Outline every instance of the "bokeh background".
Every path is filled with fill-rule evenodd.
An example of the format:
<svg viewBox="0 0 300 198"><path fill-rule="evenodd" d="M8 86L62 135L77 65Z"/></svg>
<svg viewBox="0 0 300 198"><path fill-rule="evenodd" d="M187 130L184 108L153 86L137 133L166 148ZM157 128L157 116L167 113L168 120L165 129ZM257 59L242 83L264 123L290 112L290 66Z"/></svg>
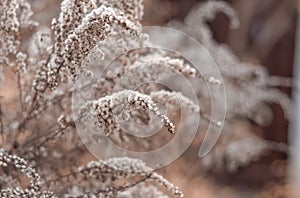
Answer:
<svg viewBox="0 0 300 198"><path fill-rule="evenodd" d="M209 22L210 27L212 28L214 37L218 42L227 44L240 57L242 61L255 63L263 65L269 70L270 74L288 77L292 77L295 57L295 48L297 31L297 8L300 2L291 0L230 0L228 1L236 11L240 20L240 28L232 30L228 27L229 19L223 14L218 14L214 21ZM204 172L200 167L200 160L193 164L187 164L186 166L191 167L187 175L183 174L186 179L186 183L182 189L186 192L187 197L276 197L300 197L300 195L295 190L296 186L289 183L289 159L287 155L273 152L232 174L224 172L213 172L215 171ZM186 15L193 6L204 1L190 0L148 0L146 4L145 24L150 25L160 25L174 19L179 20L183 20ZM288 143L289 135L288 133L289 125L288 121L284 118L281 108L274 104L272 108L274 115L272 122L267 126L262 128L260 127L255 130L261 137L278 142ZM291 89L286 88L281 89L291 95ZM183 177L178 177L175 173L174 178L178 180Z"/></svg>

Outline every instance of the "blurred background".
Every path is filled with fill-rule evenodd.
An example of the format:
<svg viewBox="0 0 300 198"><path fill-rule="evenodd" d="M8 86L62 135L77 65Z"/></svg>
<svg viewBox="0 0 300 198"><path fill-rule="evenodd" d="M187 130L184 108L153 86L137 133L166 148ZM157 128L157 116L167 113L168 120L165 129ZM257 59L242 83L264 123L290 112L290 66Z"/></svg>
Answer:
<svg viewBox="0 0 300 198"><path fill-rule="evenodd" d="M281 76L292 77L295 57L297 21L297 7L300 2L291 0L230 0L228 1L236 11L240 20L240 28L232 30L228 27L229 19L223 14L218 14L214 21L208 22L213 31L214 38L220 43L225 43L240 57L242 61L260 64L265 66L271 74ZM174 173L174 179L170 178L172 182L185 177L185 183L182 188L187 197L231 197L300 197L300 194L294 191L298 184L290 185L288 164L289 160L287 155L273 152L267 155L233 173L229 173L221 171L203 171L200 160L186 164L187 169L178 170L183 176L178 177L178 174ZM204 1L190 0L150 0L146 2L145 25L161 25L173 19L182 20L193 6ZM289 125L288 121L284 118L281 108L274 104L272 108L274 115L272 122L266 127L259 127L255 130L263 138L274 141L288 143L289 135L288 133ZM291 94L291 89L287 88L282 88L286 93ZM186 153L193 153L193 151L187 151ZM174 166L179 163L175 161Z"/></svg>
<svg viewBox="0 0 300 198"><path fill-rule="evenodd" d="M209 26L212 28L214 37L217 42L227 44L239 56L242 61L255 63L265 66L271 74L279 76L290 77L294 76L295 55L297 31L297 13L299 13L299 1L293 0L227 0L237 12L241 26L237 29L231 30L228 25L230 20L223 14L218 14L215 20L209 22ZM228 198L255 197L259 198L264 197L300 197L295 190L299 186L290 183L289 174L289 163L290 159L287 154L271 152L246 166L239 169L233 173L217 170L207 170L202 167L200 158L196 157L199 147L199 143L195 139L195 143L186 151L184 155L169 166L159 171L168 179L180 187L188 198L214 198L219 197ZM196 5L205 1L197 0L145 0L145 8L144 25L162 25L172 20L177 20L182 21L189 11ZM284 117L282 109L278 105L273 105L272 108L274 115L272 122L266 127L253 126L257 134L265 139L289 144L289 123ZM56 0L48 1L32 0L33 5L33 9L39 13L36 17L47 25L49 25L52 18L58 16L60 1ZM292 90L287 88L281 88L285 93L292 95Z"/></svg>

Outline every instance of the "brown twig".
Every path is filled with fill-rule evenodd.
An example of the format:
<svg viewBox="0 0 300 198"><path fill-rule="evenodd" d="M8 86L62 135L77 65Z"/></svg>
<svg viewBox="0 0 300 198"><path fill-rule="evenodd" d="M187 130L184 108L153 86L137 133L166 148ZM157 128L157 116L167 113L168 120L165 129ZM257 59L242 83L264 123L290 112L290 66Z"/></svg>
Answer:
<svg viewBox="0 0 300 198"><path fill-rule="evenodd" d="M6 146L5 145L5 139L4 130L3 115L1 100L1 98L2 98L4 97L0 96L0 132L2 140L1 144L2 142L2 147Z"/></svg>

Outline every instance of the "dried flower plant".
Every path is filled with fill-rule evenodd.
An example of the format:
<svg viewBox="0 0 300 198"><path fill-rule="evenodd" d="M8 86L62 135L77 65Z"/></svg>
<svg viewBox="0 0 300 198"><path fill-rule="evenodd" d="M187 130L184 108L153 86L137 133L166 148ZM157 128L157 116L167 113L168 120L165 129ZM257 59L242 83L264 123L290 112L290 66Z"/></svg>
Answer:
<svg viewBox="0 0 300 198"><path fill-rule="evenodd" d="M2 113L8 109L1 109L1 129L2 139L1 144L6 150L23 156L31 163L33 167L27 166L28 162L16 156L1 152L1 165L6 167L7 171L1 174L1 178L8 178L0 183L3 188L10 177L6 176L16 167L32 179L29 188L23 188L23 182L18 175L14 175L17 179L6 185L19 187L6 188L1 191L1 197L69 197L65 191L67 185L66 178L75 177L83 183L88 184L81 193L73 194L72 197L99 197L126 196L125 191L129 190L137 185L141 186L152 181L167 188L175 196L184 196L181 192L165 179L146 166L143 162L128 158L112 159L107 161L91 162L80 168L71 162L78 160L76 156L79 152L86 153L80 143L79 137L74 133L76 120L72 119L71 97L75 89L65 82L70 81L76 81L80 73L89 72L84 69L85 61L95 49L100 49L94 56L105 53L101 48L109 48L109 39L115 36L124 37L128 35L139 42L144 42L140 35L141 21L143 14L143 3L139 1L101 1L97 2L92 0L81 1L73 0L64 0L61 5L61 11L58 18L53 20L51 29L39 28L38 24L31 19L32 13L30 4L25 1L2 1L0 5L1 13L1 44L1 81L5 83L2 69L8 66L17 73L21 110L21 114L17 115ZM153 111L157 116L164 120L166 126L171 133L175 133L175 127L168 118L160 112L150 97L138 92L129 90L102 97L98 101L87 103L86 107L93 103L98 117L104 113L104 109L96 108L97 104L101 106L108 102L109 108L119 106L118 102L143 108ZM46 166L45 162L63 158L61 156L69 156L67 161ZM145 191L163 195L153 186L144 186ZM100 180L103 184L94 185L88 181L89 177ZM108 123L109 120L102 116L106 129L113 127L113 123ZM121 180L126 178L130 181L120 185L116 184L116 180ZM51 189L57 184L61 185L51 192L41 190L47 188ZM67 169L71 173L65 174L59 170ZM29 43L24 41L25 34L29 39ZM37 174L35 169L41 172L41 176ZM139 193L143 192L142 188L139 188ZM53 174L47 174L48 170ZM138 191L134 189L130 192ZM29 36L29 32L33 33Z"/></svg>
<svg viewBox="0 0 300 198"><path fill-rule="evenodd" d="M225 149L220 153L213 152L202 161L210 166L217 164L225 158L230 160L229 164L220 164L231 170L236 170L239 166L247 164L264 151L275 147L270 147L270 143L251 134L244 139L235 139L227 138L238 116L253 120L262 125L265 121L262 112L255 111L256 105L273 102L278 102L286 111L289 117L289 98L275 87L289 80L267 75L267 71L259 67L240 62L230 50L212 40L211 34L204 22L213 18L217 11L222 11L229 15L235 27L236 21L234 11L222 2L211 2L192 12L186 19L186 24L177 23L177 27L187 31L200 41L209 51L220 67L224 82L209 76L203 76L182 57L155 50L147 49L147 35L141 32L144 3L140 0L62 0L60 13L57 19L53 19L51 28L38 25L32 18L33 14L30 4L25 0L2 0L0 4L0 88L10 84L9 77L13 78L18 93L9 93L1 90L0 103L0 144L4 150L0 152L0 164L3 168L0 175L1 197L139 197L143 196L156 197L183 196L182 192L153 169L148 167L141 160L128 158L114 158L94 162L76 132L76 123L86 116L104 131L104 135L111 135L120 130L118 121L129 115L145 122L151 120L147 113L152 113L163 121L171 136L175 133L175 125L158 104L162 104L170 111L178 111L177 101L191 112L201 115L204 120L212 123L219 127L219 122L210 119L209 100L205 82L215 86L225 84L228 98L228 107L225 130ZM139 84L156 79L165 71L182 75L201 85L199 101L192 100L180 92L172 91L157 85L136 89ZM72 108L72 99L78 91L93 87L97 99L88 98L88 92L84 92L88 99L77 109ZM107 65L99 65L98 59L118 57L125 50L127 54L114 61L121 66L116 69L112 67L103 68ZM15 167L28 176L31 181L28 187L24 187L26 182L22 176L14 173ZM240 157L240 149L250 154L247 159ZM83 75L85 82L74 88L73 83L82 80ZM248 149L258 142L262 144L255 150ZM101 77L92 78L99 70L103 73ZM72 116L78 109L84 116ZM141 47L138 51L126 51L135 47ZM189 26L200 23L197 29ZM93 133L101 133L97 129ZM132 108L137 110L134 115Z"/></svg>
<svg viewBox="0 0 300 198"><path fill-rule="evenodd" d="M115 130L119 129L118 122L117 124L114 117L117 112L117 108L121 106L123 111L119 112L123 114L130 113L125 110L131 108L131 106L139 107L143 109L148 110L152 112L157 116L161 118L170 133L175 134L175 126L166 115L162 114L158 109L156 105L149 96L140 93L135 91L127 90L123 90L125 91L117 92L110 96L107 96L96 101L87 102L82 109L83 112L87 112L87 114L92 116L92 118L97 118L96 123L104 130L104 134L108 136Z"/></svg>
<svg viewBox="0 0 300 198"><path fill-rule="evenodd" d="M293 86L292 79L276 76L269 75L265 67L249 63L241 62L239 58L235 55L227 45L218 43L214 40L210 29L206 22L214 19L217 13L221 12L227 15L230 21L230 25L233 29L238 27L239 21L235 12L226 2L220 1L208 1L197 6L191 11L185 19L184 23L175 22L170 22L169 26L179 29L189 34L198 40L210 53L218 65L223 78L226 91L227 100L226 109L226 118L225 125L223 129L223 134L220 138L219 143L215 148L214 151L210 153L204 158L203 162L206 167L216 167L230 171L236 171L239 167L248 165L251 162L270 150L282 152L286 152L288 148L284 143L278 143L264 140L253 133L246 135L242 135L243 138L234 139L241 136L235 134L244 134L234 127L236 122L238 122L242 119L245 121L252 121L261 126L267 126L272 118L272 113L269 105L274 103L281 106L288 120L291 115L291 100L289 96L277 88L280 87L289 87ZM209 105L204 105L210 96L204 87L199 94L204 99L200 101L203 117L212 122L207 114ZM229 155L226 148L231 148L234 141L238 142L233 150L236 154L230 153ZM236 153L243 154L242 150L253 153L250 155L242 155L248 160L240 160L244 158ZM225 161L235 161L230 165L221 163ZM224 103L221 95L218 99L220 104ZM256 144L250 144L251 141ZM245 150L247 144L249 147ZM277 149L283 147L285 149ZM221 166L213 166L218 164ZM254 148L258 145L262 145Z"/></svg>

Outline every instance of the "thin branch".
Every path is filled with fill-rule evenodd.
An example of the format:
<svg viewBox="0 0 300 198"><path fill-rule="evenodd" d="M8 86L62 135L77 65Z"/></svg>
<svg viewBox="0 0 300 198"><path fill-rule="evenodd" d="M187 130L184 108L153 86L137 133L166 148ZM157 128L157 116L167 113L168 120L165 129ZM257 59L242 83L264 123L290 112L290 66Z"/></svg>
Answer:
<svg viewBox="0 0 300 198"><path fill-rule="evenodd" d="M5 146L5 139L4 130L3 115L1 100L1 99L4 97L0 96L0 132L2 140L1 142L2 146L3 149Z"/></svg>

